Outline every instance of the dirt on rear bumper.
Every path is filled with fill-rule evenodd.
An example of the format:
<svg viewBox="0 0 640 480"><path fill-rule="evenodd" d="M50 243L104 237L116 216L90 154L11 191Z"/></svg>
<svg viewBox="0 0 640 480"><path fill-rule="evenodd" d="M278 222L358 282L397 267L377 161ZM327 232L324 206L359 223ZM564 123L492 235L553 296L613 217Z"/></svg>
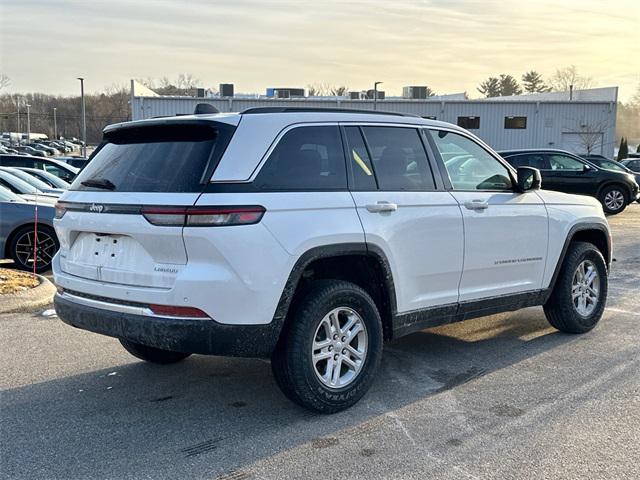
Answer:
<svg viewBox="0 0 640 480"><path fill-rule="evenodd" d="M55 294L54 303L57 314L62 321L74 327L117 338L122 338L145 345L167 350L191 353L227 356L252 357L269 357L276 345L282 325L275 321L266 325L222 325L210 319L182 319L162 317L151 317L96 308L76 303Z"/></svg>

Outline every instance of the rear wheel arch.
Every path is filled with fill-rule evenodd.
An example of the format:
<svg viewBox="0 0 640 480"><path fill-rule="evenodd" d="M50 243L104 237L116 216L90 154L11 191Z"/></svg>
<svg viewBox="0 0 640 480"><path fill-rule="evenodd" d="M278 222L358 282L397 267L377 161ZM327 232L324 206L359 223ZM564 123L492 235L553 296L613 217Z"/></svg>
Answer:
<svg viewBox="0 0 640 480"><path fill-rule="evenodd" d="M345 243L316 247L309 250L300 257L294 266L285 285L274 316L274 320L282 325L280 332L280 337L288 327L288 313L293 309L295 302L315 280L342 280L350 282L364 289L373 299L379 311L382 320L385 339L390 339L392 335L392 318L396 311L396 302L395 289L389 263L381 249L364 243Z"/></svg>
<svg viewBox="0 0 640 480"><path fill-rule="evenodd" d="M618 187L624 192L626 200L628 202L632 193L630 187L619 181L615 180L606 180L600 184L597 191L596 196L599 200L605 189L613 186Z"/></svg>

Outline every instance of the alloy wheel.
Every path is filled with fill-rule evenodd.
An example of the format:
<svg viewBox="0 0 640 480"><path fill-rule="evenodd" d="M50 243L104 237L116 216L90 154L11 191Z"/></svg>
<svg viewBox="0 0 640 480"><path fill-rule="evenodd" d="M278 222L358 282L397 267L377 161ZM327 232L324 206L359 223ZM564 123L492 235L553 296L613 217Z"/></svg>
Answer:
<svg viewBox="0 0 640 480"><path fill-rule="evenodd" d="M15 252L16 257L24 267L32 268L34 263L34 254L35 252L35 263L38 268L50 265L56 252L56 241L52 235L45 231L37 231L37 244L34 252L34 245L36 238L36 233L33 229L22 234L16 241Z"/></svg>
<svg viewBox="0 0 640 480"><path fill-rule="evenodd" d="M612 190L607 192L604 199L604 202L607 208L612 211L616 211L623 207L625 202L624 196L622 192L618 190Z"/></svg>
<svg viewBox="0 0 640 480"><path fill-rule="evenodd" d="M332 310L322 319L315 332L312 347L312 357L313 367L317 377L326 387L333 389L345 387L351 383L358 377L367 356L368 338L365 323L358 313L347 307L339 307Z"/></svg>
<svg viewBox="0 0 640 480"><path fill-rule="evenodd" d="M584 317L588 317L595 309L598 303L600 291L600 279L595 264L588 260L583 260L578 266L573 276L572 287L572 299L573 305L577 313Z"/></svg>

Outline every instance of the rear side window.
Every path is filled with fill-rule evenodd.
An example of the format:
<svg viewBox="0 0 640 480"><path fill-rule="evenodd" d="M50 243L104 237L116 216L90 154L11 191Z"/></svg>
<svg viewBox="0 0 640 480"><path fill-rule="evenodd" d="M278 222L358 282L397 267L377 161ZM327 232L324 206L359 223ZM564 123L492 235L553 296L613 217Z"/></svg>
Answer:
<svg viewBox="0 0 640 480"><path fill-rule="evenodd" d="M507 160L512 166L516 167L527 166L532 167L543 170L549 168L544 155L538 154L522 154L507 158Z"/></svg>
<svg viewBox="0 0 640 480"><path fill-rule="evenodd" d="M347 188L346 171L344 153L339 130L337 126L306 126L293 128L284 134L258 174L254 183L260 190L343 190Z"/></svg>
<svg viewBox="0 0 640 480"><path fill-rule="evenodd" d="M224 150L233 132L233 127L226 125L209 122L205 124L173 124L124 129L105 135L104 143L86 167L76 178L70 189L75 190L92 190L96 189L81 184L87 181L108 181L115 186L114 190L121 192L200 192L210 177L216 159Z"/></svg>
<svg viewBox="0 0 640 480"><path fill-rule="evenodd" d="M434 183L424 148L417 129L401 127L362 127L363 132L372 158L373 166L380 190L393 191L422 191L434 189Z"/></svg>
<svg viewBox="0 0 640 480"><path fill-rule="evenodd" d="M559 154L551 154L547 156L550 166L551 170L559 170L582 171L584 168L584 164L577 160L571 157L565 155Z"/></svg>

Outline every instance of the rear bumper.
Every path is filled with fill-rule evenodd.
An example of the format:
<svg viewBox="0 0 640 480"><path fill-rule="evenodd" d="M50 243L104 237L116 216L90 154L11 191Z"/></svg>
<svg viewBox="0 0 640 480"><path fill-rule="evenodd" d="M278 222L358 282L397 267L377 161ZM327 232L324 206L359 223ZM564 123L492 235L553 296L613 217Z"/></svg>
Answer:
<svg viewBox="0 0 640 480"><path fill-rule="evenodd" d="M66 295L56 294L54 300L56 312L62 321L74 327L113 337L125 339L145 345L167 350L191 353L227 356L252 357L269 357L274 350L282 327L276 321L265 325L222 325L210 319L186 319L140 315L94 307L75 302Z"/></svg>

